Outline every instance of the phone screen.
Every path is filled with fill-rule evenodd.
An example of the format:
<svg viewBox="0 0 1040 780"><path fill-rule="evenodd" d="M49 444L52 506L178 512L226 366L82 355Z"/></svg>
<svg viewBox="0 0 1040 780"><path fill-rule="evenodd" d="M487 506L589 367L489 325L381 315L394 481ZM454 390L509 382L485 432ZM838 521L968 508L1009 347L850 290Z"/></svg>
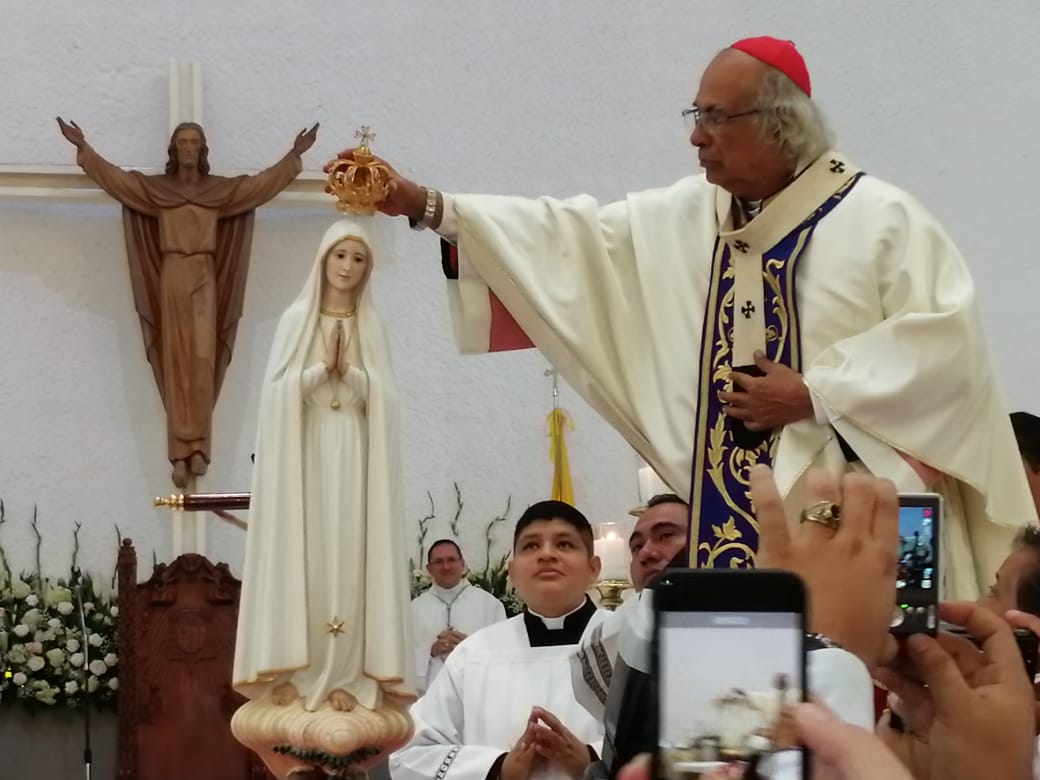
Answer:
<svg viewBox="0 0 1040 780"><path fill-rule="evenodd" d="M897 581L897 610L893 619L893 630L898 633L933 632L937 629L938 563L938 528L941 503L939 496L927 494L913 495L905 494L900 496L899 518L899 539Z"/></svg>
<svg viewBox="0 0 1040 780"><path fill-rule="evenodd" d="M788 776L804 776L804 756L798 742L789 710L804 697L803 615L799 612L757 611L712 612L683 611L658 612L657 642L658 686L658 748L659 776L722 779L749 776L749 764L766 777L783 767Z"/></svg>

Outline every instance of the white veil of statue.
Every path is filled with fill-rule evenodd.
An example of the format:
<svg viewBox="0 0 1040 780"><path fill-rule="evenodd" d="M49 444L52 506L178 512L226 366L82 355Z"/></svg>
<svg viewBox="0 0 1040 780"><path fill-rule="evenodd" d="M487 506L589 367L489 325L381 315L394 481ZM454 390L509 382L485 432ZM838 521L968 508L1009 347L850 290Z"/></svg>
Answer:
<svg viewBox="0 0 1040 780"><path fill-rule="evenodd" d="M383 704L383 692L408 700L414 698L414 664L408 606L410 593L403 534L397 401L386 335L372 302L370 274L380 260L364 220L343 219L330 226L322 240L305 286L279 320L262 388L248 533L233 677L235 689L252 700L265 696L283 683L292 683L308 711L323 707L331 692L342 689L370 710ZM369 267L354 309L343 321L350 329L348 373L318 383L306 381L307 370L321 363L323 337L321 304L327 254L346 238L357 238L369 248ZM313 369L309 376L325 376L323 370Z"/></svg>

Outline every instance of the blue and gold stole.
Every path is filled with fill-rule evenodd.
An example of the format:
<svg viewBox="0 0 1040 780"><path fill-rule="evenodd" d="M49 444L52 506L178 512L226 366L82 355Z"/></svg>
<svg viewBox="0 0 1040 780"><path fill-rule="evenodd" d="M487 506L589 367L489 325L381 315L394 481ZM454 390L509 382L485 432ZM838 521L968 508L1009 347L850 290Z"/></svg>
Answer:
<svg viewBox="0 0 1040 780"><path fill-rule="evenodd" d="M804 255L817 224L849 193L863 174L838 154L824 154L784 190L762 212L742 229L731 230L730 198L720 199L720 231L714 246L711 281L706 304L699 369L700 384L695 433L691 484L690 563L691 567L728 568L753 566L758 542L758 528L751 507L748 472L757 463L771 464L781 430L777 430L744 448L734 441L730 419L725 414L717 393L730 389L730 374L734 364L734 330L737 317L751 318L756 306L749 300L736 307L736 262L760 262L762 281L761 311L755 320L765 332L757 335L768 358L800 372L802 363L796 289L798 260ZM748 362L737 358L738 365Z"/></svg>

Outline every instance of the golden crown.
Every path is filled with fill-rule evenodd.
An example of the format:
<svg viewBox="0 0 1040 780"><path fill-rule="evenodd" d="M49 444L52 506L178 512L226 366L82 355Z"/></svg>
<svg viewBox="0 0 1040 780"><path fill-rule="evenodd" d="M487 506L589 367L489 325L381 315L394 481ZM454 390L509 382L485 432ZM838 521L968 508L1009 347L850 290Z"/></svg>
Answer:
<svg viewBox="0 0 1040 780"><path fill-rule="evenodd" d="M387 167L371 154L368 144L375 136L366 125L354 133L361 142L358 146L326 164L327 183L324 191L337 197L336 207L340 212L361 216L369 216L375 213L377 204L384 200L389 191L389 173Z"/></svg>

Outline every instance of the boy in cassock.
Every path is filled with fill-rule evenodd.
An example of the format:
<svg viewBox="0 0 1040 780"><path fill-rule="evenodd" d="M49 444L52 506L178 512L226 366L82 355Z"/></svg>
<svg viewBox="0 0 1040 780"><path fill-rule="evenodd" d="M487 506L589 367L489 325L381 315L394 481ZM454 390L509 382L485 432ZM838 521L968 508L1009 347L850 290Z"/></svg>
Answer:
<svg viewBox="0 0 1040 780"><path fill-rule="evenodd" d="M588 520L575 508L560 501L543 501L529 507L517 522L508 573L526 608L520 615L475 632L456 647L424 697L411 708L417 731L409 744L391 756L390 767L393 780L549 780L580 777L600 747L602 726L576 701L570 679L570 660L576 645L610 613L597 609L585 593L598 577L600 562L593 552L593 534Z"/></svg>

